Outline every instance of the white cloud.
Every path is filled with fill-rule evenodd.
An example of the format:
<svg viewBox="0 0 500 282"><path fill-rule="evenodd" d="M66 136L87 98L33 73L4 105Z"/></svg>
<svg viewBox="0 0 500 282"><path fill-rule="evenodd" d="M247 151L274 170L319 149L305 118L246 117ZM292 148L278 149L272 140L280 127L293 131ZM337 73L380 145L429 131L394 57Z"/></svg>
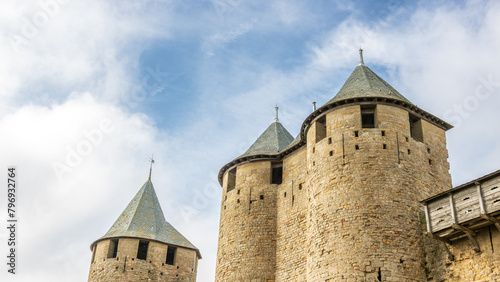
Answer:
<svg viewBox="0 0 500 282"><path fill-rule="evenodd" d="M84 273L88 270L89 244L105 232L115 218L123 209L147 178L147 156L153 148L159 151L159 159L164 151L165 141L159 140L157 133L145 116L125 114L115 107L97 102L88 93L62 103L49 106L26 106L0 120L0 131L4 137L0 151L2 167L17 165L19 179L18 196L19 236L19 248L22 267L19 271L19 281L58 281L62 275L72 276L76 272ZM58 171L52 166L57 163L70 169L58 176ZM105 220L101 221L102 214L110 214ZM46 271L57 266L58 272ZM85 280L85 274L80 280Z"/></svg>
<svg viewBox="0 0 500 282"><path fill-rule="evenodd" d="M328 39L319 46L311 48L315 55L312 63L326 68L343 67L350 64L354 67L353 57L357 58L355 49L360 45L365 51L365 64L371 67L382 66L388 69L389 76L383 78L421 108L459 126L448 132L449 149L452 177L455 185L498 169L498 163L491 156L500 156L500 148L489 140L500 138L500 133L493 129L497 127L496 106L500 101L500 74L495 59L498 55L500 32L500 20L496 16L500 11L500 5L493 1L486 3L470 1L461 6L455 5L445 5L438 7L421 7L411 14L405 24L396 26L390 21L372 26L352 19L348 20L332 31ZM476 97L476 89L483 86L484 95L485 99ZM462 114L456 107L462 108ZM480 149L487 147L487 152Z"/></svg>
<svg viewBox="0 0 500 282"><path fill-rule="evenodd" d="M332 98L357 64L357 48L365 48L365 62L370 68L384 66L388 73L382 76L405 96L422 108L446 120L445 112L457 106L467 107L484 78L500 81L495 59L500 43L499 5L493 0L486 5L472 1L462 6L448 5L429 7L422 4L414 11L405 11L403 7L393 7L391 16L373 19L372 25L349 17L330 30L312 37L295 65L278 69L271 64L244 53L231 57L226 69L219 69L201 60L197 66L199 88L177 129L159 128L148 115L136 112L146 97L134 97L143 78L139 70L139 57L151 42L185 36L194 36L205 50L232 49L232 44L251 32L253 36L277 34L314 24L313 12L297 3L286 5L279 1L267 9L236 0L214 1L218 19L199 11L192 12L203 20L190 18L190 13L182 14L167 1L123 1L118 8L114 3L98 1L70 1L18 52L13 51L9 38L13 33L22 34L23 18L31 19L41 8L35 1L2 2L0 12L0 133L3 138L0 154L2 167L15 164L20 172L20 273L16 281L86 281L91 255L88 245L105 233L145 181L148 173L148 157L154 153L156 161L153 173L153 182L167 220L200 249L203 257L199 265L198 281L213 281L219 221L220 191L215 176L222 165L245 151L272 120L275 102L280 106L280 119L293 135L297 134L303 120L311 111L311 102L315 100L320 105ZM480 101L457 128L447 133L453 181L457 184L497 169L500 149L495 141L500 137L497 128L496 106L500 101L500 87L493 86L488 98ZM79 149L85 153L73 167L68 164L68 153ZM62 183L53 168L55 163L68 166L71 171L64 174ZM338 1L339 8L355 12L356 8L344 1ZM112 121L113 130L106 133L102 131L102 121ZM93 144L89 136L98 130L103 133ZM0 232L1 242L6 236L5 230ZM10 278L2 270L0 279ZM134 100L124 105L118 101Z"/></svg>

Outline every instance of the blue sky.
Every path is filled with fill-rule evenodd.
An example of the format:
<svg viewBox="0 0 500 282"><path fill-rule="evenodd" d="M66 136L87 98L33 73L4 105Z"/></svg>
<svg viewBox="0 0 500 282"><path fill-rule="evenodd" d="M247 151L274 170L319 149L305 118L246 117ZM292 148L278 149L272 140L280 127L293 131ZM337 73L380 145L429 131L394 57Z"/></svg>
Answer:
<svg viewBox="0 0 500 282"><path fill-rule="evenodd" d="M1 281L86 281L91 257L90 244L105 233L147 179L150 155L154 154L153 182L167 220L200 249L203 257L199 264L198 281L214 281L221 192L216 176L222 166L245 151L273 120L275 103L280 106L280 122L296 137L303 120L311 113L313 100L322 105L334 96L358 63L358 48L363 47L367 65L416 105L456 126L447 133L450 167L455 186L498 169L500 153L499 139L500 71L498 67L500 44L500 4L496 1L247 1L239 0L171 1L89 1L8 1L0 3L0 157L1 167L16 165L19 171L19 274L13 277L0 270ZM6 254L6 230L0 229L0 247ZM5 210L6 200L0 200L0 210Z"/></svg>

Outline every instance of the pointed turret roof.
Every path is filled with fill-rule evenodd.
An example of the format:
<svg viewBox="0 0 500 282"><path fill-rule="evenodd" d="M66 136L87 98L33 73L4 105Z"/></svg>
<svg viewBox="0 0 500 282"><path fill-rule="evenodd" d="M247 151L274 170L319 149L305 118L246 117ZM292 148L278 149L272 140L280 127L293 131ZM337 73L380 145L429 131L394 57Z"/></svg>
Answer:
<svg viewBox="0 0 500 282"><path fill-rule="evenodd" d="M201 259L200 251L191 243L170 224L166 221L152 183L149 178L125 209L105 235L99 239L95 241L92 245L104 239L120 237L131 237L149 239L172 245L183 247L196 250Z"/></svg>
<svg viewBox="0 0 500 282"><path fill-rule="evenodd" d="M411 104L413 104L385 81L365 65L360 63L355 69L339 91L335 97L325 104L330 104L342 100L354 98L368 98L366 97L375 98L375 97L382 98L389 98L399 100Z"/></svg>
<svg viewBox="0 0 500 282"><path fill-rule="evenodd" d="M294 139L293 137L279 121L277 114L277 106L276 109L276 116L273 122L260 136L241 157L249 156L254 155L275 155L279 153L285 149Z"/></svg>
<svg viewBox="0 0 500 282"><path fill-rule="evenodd" d="M362 51L360 48L360 59L359 64L355 69L334 98L329 101L318 109L314 106L313 112L306 118L301 127L299 135L294 139L276 119L247 151L241 156L235 159L224 166L220 170L218 176L219 183L222 185L222 180L225 172L234 166L253 159L274 158L278 160L300 148L306 144L306 134L308 129L315 119L329 111L338 107L342 107L347 104L361 104L367 102L389 104L403 109L445 130L450 130L453 126L433 115L421 109L412 103L364 64Z"/></svg>

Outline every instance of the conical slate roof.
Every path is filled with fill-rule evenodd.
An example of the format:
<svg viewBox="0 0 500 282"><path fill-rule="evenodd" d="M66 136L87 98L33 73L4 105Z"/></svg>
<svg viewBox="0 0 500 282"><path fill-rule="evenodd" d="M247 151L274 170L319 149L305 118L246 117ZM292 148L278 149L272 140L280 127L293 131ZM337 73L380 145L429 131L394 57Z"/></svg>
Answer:
<svg viewBox="0 0 500 282"><path fill-rule="evenodd" d="M286 151L289 148L293 147L295 145L300 142L300 132L293 140L285 149Z"/></svg>
<svg viewBox="0 0 500 282"><path fill-rule="evenodd" d="M412 103L369 68L363 64L359 64L355 69L334 98L325 104L329 104L338 101L353 98L377 97L382 98L390 98L406 102L412 104Z"/></svg>
<svg viewBox="0 0 500 282"><path fill-rule="evenodd" d="M294 139L293 137L278 120L277 117L274 121L262 134L253 144L241 157L255 155L275 155L279 153L285 149Z"/></svg>
<svg viewBox="0 0 500 282"><path fill-rule="evenodd" d="M152 182L148 179L112 226L106 234L95 242L105 239L120 237L134 237L154 240L169 244L196 250L199 253L198 249L165 220L163 213L154 189Z"/></svg>

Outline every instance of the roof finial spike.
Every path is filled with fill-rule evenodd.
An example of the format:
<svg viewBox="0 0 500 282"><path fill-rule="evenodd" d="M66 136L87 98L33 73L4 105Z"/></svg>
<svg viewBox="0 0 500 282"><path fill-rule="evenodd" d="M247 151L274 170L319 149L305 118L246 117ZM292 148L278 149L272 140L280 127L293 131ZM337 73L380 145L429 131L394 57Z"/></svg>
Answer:
<svg viewBox="0 0 500 282"><path fill-rule="evenodd" d="M279 122L278 115L278 107L276 103L275 110L275 117L274 122Z"/></svg>
<svg viewBox="0 0 500 282"><path fill-rule="evenodd" d="M152 157L150 159L150 170L148 180L148 182L152 182L151 181L152 165L154 164L153 154Z"/></svg>
<svg viewBox="0 0 500 282"><path fill-rule="evenodd" d="M363 57L363 53L362 53L363 51L360 46L359 53L360 58L359 65L364 65Z"/></svg>

